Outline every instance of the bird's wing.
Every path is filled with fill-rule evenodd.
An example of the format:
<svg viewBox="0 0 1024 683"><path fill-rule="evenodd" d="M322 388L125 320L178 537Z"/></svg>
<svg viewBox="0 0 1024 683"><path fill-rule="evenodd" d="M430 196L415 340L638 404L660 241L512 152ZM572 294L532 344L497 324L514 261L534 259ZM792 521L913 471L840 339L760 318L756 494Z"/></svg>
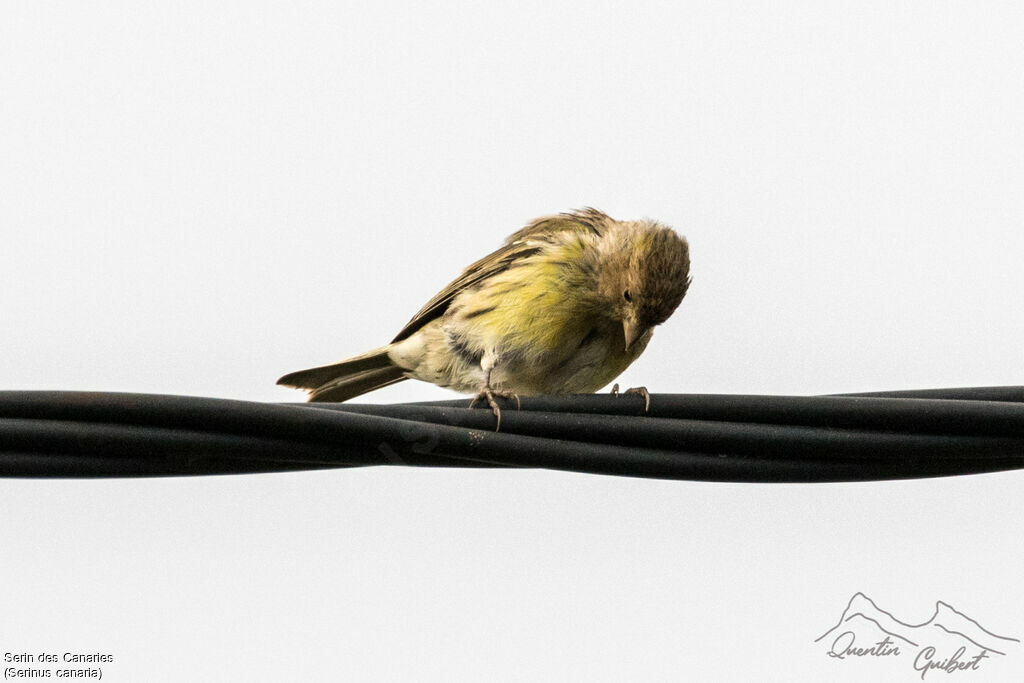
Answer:
<svg viewBox="0 0 1024 683"><path fill-rule="evenodd" d="M455 297L464 290L510 268L518 261L540 253L545 243L550 243L553 236L565 232L600 234L600 229L604 223L612 219L596 209L588 208L580 211L537 219L508 237L502 247L467 267L459 277L444 288L422 307L393 339L392 344L406 339L428 323L444 314Z"/></svg>
<svg viewBox="0 0 1024 683"><path fill-rule="evenodd" d="M406 339L428 323L444 314L454 298L464 290L490 277L506 270L517 261L539 253L542 247L534 243L524 242L517 242L505 245L489 255L467 267L459 277L449 284L424 305L403 328L391 342L395 343Z"/></svg>

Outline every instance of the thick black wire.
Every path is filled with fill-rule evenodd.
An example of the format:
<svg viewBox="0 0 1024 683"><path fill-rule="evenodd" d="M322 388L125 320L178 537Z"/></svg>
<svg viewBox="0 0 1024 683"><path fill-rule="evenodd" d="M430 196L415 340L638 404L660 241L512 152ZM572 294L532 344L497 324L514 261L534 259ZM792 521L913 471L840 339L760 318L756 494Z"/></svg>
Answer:
<svg viewBox="0 0 1024 683"><path fill-rule="evenodd" d="M902 433L843 428L684 419L645 418L614 415L518 411L513 407L502 411L502 433L528 435L598 444L606 444L699 452L801 459L817 457L824 452L835 459L874 460L887 458L897 449L902 456L962 459L1000 457L1023 447L1024 437ZM489 411L422 405L379 405L329 404L330 409L353 413L379 415L420 422L483 430L493 429L496 420Z"/></svg>
<svg viewBox="0 0 1024 683"><path fill-rule="evenodd" d="M971 387L921 390L906 390L837 394L846 396L904 398L928 398L954 400L975 400L1017 402L1024 402L1024 386L997 386L995 387Z"/></svg>
<svg viewBox="0 0 1024 683"><path fill-rule="evenodd" d="M41 477L150 476L257 472L369 465L539 467L606 474L727 481L770 482L846 481L941 476L1024 468L1024 387L922 391L926 398L864 395L820 397L697 395L655 395L647 416L639 396L524 397L521 411L508 404L502 414L502 433L493 433L494 419L488 410L466 410L467 401L381 406L350 404L269 404L193 397L77 392L0 392L0 475Z"/></svg>
<svg viewBox="0 0 1024 683"><path fill-rule="evenodd" d="M765 424L814 426L833 428L867 429L906 433L983 435L996 436L1024 436L1024 404L1012 402L929 398L900 398L865 396L787 396L708 394L660 394L652 398L648 417ZM581 395L570 397L526 397L521 400L521 410L531 411L644 416L644 401L638 396ZM456 408L467 404L458 400L412 404L418 405Z"/></svg>

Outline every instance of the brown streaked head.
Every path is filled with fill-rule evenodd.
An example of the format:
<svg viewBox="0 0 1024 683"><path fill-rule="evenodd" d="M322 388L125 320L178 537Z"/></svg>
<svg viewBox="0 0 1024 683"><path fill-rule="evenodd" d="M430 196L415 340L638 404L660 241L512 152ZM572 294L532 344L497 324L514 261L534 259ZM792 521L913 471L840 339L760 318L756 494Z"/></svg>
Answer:
<svg viewBox="0 0 1024 683"><path fill-rule="evenodd" d="M688 242L669 227L647 220L622 224L620 242L603 262L599 279L599 288L609 314L621 321L627 348L653 327L666 321L678 307L687 292L690 282L690 260Z"/></svg>

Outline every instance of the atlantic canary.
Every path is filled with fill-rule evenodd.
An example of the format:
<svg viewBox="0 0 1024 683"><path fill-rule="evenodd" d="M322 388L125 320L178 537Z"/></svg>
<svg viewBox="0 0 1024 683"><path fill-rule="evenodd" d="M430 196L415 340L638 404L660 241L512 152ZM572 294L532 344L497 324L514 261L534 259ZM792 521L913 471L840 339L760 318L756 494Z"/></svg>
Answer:
<svg viewBox="0 0 1024 683"><path fill-rule="evenodd" d="M309 390L309 401L341 401L411 378L485 398L501 420L494 396L591 393L610 383L644 351L656 326L666 321L681 302L690 284L689 243L670 228L652 220L618 221L593 208L535 219L507 238L502 247L466 268L461 275L432 298L387 345L337 363L294 372L280 378L277 384Z"/></svg>

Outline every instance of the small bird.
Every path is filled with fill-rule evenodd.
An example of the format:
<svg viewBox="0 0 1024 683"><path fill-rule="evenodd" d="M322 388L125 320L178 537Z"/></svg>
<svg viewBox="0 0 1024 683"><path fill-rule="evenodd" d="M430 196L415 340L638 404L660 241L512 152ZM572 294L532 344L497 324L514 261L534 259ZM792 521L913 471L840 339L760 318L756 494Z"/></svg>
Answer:
<svg viewBox="0 0 1024 683"><path fill-rule="evenodd" d="M690 285L688 241L668 227L652 220L618 221L593 208L539 218L508 237L499 249L467 267L462 274L426 303L389 344L334 364L293 372L278 379L278 384L310 391L309 401L342 401L411 378L425 381L487 400L500 423L500 410L494 397L545 394L593 393L611 382L644 351L656 326L666 321L682 301Z"/></svg>

